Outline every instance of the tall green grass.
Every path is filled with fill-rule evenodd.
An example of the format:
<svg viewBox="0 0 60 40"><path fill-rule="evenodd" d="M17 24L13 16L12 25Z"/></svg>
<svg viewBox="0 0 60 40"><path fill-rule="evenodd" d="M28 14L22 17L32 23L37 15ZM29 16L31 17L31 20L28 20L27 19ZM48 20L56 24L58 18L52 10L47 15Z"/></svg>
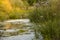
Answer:
<svg viewBox="0 0 60 40"><path fill-rule="evenodd" d="M30 18L31 22L38 26L35 26L34 28L37 28L35 29L35 34L36 34L36 36L38 36L39 37L37 33L41 34L40 33L42 34L44 40L60 40L60 13L59 10L57 10L58 9L58 6L56 6L57 4L55 5L55 4L49 4L48 6L42 6L40 8L36 8L36 10L33 11L33 12L30 12L29 18ZM53 5L54 5L54 6ZM54 8L55 7L55 8Z"/></svg>

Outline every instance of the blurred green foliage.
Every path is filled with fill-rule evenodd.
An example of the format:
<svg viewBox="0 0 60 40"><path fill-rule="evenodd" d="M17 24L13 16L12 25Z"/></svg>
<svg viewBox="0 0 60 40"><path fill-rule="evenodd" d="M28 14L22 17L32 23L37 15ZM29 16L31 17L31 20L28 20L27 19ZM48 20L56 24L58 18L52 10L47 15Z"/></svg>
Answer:
<svg viewBox="0 0 60 40"><path fill-rule="evenodd" d="M0 0L0 21L2 21L12 19L18 19L23 18L27 18L27 13L28 15L29 10L26 10L28 5L27 2L23 2L22 0L16 0L18 1L14 0Z"/></svg>
<svg viewBox="0 0 60 40"><path fill-rule="evenodd" d="M60 18L59 18L60 17L60 11L59 10L60 10L59 4L60 5L60 3L59 3L60 1L59 0L49 0L47 6L46 3L43 4L40 7L36 7L36 10L33 11L33 12L30 12L29 18L30 18L31 22L33 22L35 26L36 25L34 28L35 28L35 33L36 33L36 35L38 36L38 34L40 34L41 33L44 39L44 40L60 40ZM37 34L37 33L39 33ZM47 2L47 1L46 2Z"/></svg>

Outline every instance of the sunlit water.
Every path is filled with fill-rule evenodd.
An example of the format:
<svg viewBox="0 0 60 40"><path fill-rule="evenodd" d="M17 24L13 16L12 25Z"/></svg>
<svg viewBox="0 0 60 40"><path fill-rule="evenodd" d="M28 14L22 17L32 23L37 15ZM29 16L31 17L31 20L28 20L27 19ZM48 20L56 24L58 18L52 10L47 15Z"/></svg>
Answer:
<svg viewBox="0 0 60 40"><path fill-rule="evenodd" d="M35 36L34 32L33 32L27 31L29 32L23 33L21 36L20 34L18 35L6 37L0 37L0 40L34 40ZM16 32L16 30L7 30L4 32ZM23 20L24 23L28 23L30 21L28 20L24 20L26 21ZM16 19L15 21L13 20L9 21L6 22L14 22L15 24ZM38 40L42 40L42 39L40 34L40 39ZM20 21L21 22L22 22L22 18ZM17 20L18 21L19 23L19 20ZM26 29L27 29L27 28L26 27ZM30 30L30 29L29 28L29 30ZM18 30L17 29L17 31L18 31Z"/></svg>
<svg viewBox="0 0 60 40"><path fill-rule="evenodd" d="M0 37L0 40L33 40L34 38L34 33L32 31L30 34L26 34L14 36L8 37Z"/></svg>

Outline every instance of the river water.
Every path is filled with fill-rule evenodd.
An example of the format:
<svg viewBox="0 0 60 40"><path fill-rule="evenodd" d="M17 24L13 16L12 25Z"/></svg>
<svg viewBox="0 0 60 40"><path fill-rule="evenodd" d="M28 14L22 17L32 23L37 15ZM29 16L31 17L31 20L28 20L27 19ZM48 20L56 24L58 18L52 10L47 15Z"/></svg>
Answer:
<svg viewBox="0 0 60 40"><path fill-rule="evenodd" d="M34 38L34 33L32 31L30 34L26 34L14 36L8 37L0 37L0 40L33 40Z"/></svg>
<svg viewBox="0 0 60 40"><path fill-rule="evenodd" d="M29 29L30 27L28 27L26 29L31 30L24 33L22 35L19 34L19 35L15 35L13 34L14 36L5 36L5 37L0 37L0 40L36 40L34 39L35 38L35 35L34 32L33 33L31 29ZM23 22L27 24L29 23L29 20L23 20L22 18L21 20L11 20L11 21L7 21L7 22L14 22L15 23L15 22L19 22L20 21L20 22ZM7 30L5 32L15 32L16 33L16 30L14 31L14 30ZM42 36L40 35L40 39L39 40L42 40ZM24 29L24 30L26 30ZM22 21L23 20L23 21Z"/></svg>
<svg viewBox="0 0 60 40"><path fill-rule="evenodd" d="M0 40L32 40L36 37L35 36L34 32L32 32L28 31L24 33L21 35L20 34L16 35L13 34L13 36L5 36L10 34L6 34L7 31L7 33L11 32L15 32L16 34L16 30L12 29L14 30L6 30L2 32L6 32L4 33L5 37L0 37ZM20 19L22 20L10 20L5 22L14 22L12 23L18 22L16 23L21 22L28 24L29 20L25 19ZM30 30L28 27L26 29ZM1 29L1 31L2 31L2 30Z"/></svg>

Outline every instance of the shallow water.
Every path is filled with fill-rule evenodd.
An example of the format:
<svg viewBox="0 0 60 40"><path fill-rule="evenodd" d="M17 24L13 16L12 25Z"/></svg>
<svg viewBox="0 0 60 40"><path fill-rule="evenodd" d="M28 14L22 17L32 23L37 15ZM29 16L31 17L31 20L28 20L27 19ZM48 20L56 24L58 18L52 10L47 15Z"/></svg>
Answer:
<svg viewBox="0 0 60 40"><path fill-rule="evenodd" d="M32 27L27 27L25 28L24 26L25 30L28 29L28 32L24 32L21 36L20 34L18 35L6 37L0 37L0 40L33 40L35 37L35 35L33 31L32 33L30 28ZM20 30L21 29L17 30L11 29L13 30L6 30L1 32L6 32L3 34L8 35L6 36L10 35L8 34L9 35L5 34L7 32L15 32ZM22 22L27 24L29 23L25 23L30 21L28 20L29 21L25 20L22 21L21 19ZM9 21L6 22L14 22L15 24L16 20L15 21L13 21L15 20L11 21L13 20ZM42 36L40 34L40 39L38 40L42 40ZM17 20L19 22L21 20ZM24 30L24 29L23 28L23 30ZM13 33L13 35L14 35L14 34Z"/></svg>
<svg viewBox="0 0 60 40"><path fill-rule="evenodd" d="M0 37L0 40L33 40L34 38L34 33L32 31L30 34L26 34L14 36L8 37Z"/></svg>
<svg viewBox="0 0 60 40"><path fill-rule="evenodd" d="M21 35L19 34L15 36L13 33L14 36L10 36L10 37L0 37L0 40L33 40L34 37L36 37L34 36L34 32L29 32L30 31L26 32ZM20 19L20 20L9 20L4 22L12 22L12 23L16 23L16 22L19 23L19 22L27 23L28 24L29 21L28 19ZM7 32L9 33L10 32L12 33L12 32L16 32L16 30L13 29L12 30L6 30L2 32L5 32L4 35L7 35L7 34L5 34L5 33L7 33ZM28 27L25 30L28 29L29 30L30 27L29 28ZM19 31L18 29L17 31ZM8 35L9 35L9 34Z"/></svg>

